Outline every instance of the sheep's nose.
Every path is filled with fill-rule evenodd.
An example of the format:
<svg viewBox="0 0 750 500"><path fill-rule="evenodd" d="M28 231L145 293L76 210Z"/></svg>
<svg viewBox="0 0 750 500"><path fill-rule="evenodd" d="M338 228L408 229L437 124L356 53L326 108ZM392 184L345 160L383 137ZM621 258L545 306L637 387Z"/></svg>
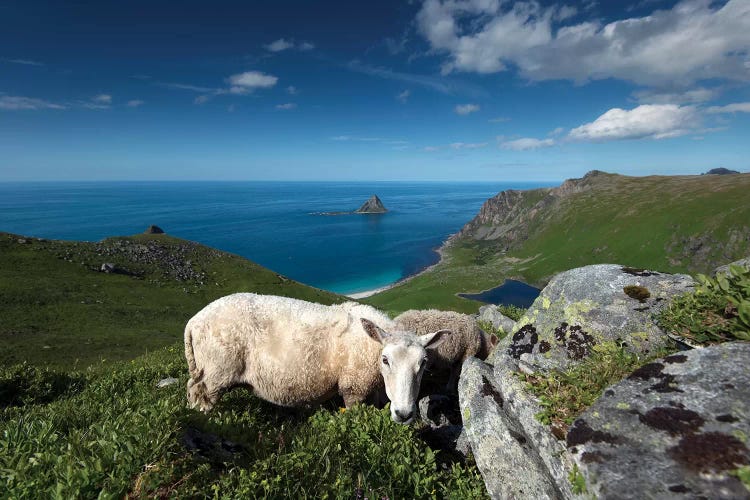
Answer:
<svg viewBox="0 0 750 500"><path fill-rule="evenodd" d="M396 416L400 419L401 422L409 421L407 420L411 419L414 413L413 411L405 412L407 411L396 410L395 412Z"/></svg>

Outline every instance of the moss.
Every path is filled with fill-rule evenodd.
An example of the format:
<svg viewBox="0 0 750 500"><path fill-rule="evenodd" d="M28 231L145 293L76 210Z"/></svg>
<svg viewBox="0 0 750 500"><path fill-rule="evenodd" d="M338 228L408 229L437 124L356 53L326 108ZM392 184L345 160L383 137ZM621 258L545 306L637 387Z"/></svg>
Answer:
<svg viewBox="0 0 750 500"><path fill-rule="evenodd" d="M631 285L623 287L623 292L630 297L643 303L651 296L650 291L645 287L637 285Z"/></svg>
<svg viewBox="0 0 750 500"><path fill-rule="evenodd" d="M731 472L731 474L737 477L741 481L748 491L750 491L750 466L744 466L738 468Z"/></svg>

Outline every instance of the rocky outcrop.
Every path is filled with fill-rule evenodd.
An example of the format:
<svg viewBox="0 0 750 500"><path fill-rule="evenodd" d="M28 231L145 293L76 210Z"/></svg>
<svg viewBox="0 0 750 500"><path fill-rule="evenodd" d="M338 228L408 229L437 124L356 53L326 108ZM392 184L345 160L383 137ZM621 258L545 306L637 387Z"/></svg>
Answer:
<svg viewBox="0 0 750 500"><path fill-rule="evenodd" d="M506 334L512 331L516 322L501 313L496 305L489 304L480 307L477 319L478 321L490 324L495 330L501 330Z"/></svg>
<svg viewBox="0 0 750 500"><path fill-rule="evenodd" d="M355 211L355 213L362 214L373 214L384 213L388 211L384 206L380 200L377 195L372 195L360 208Z"/></svg>
<svg viewBox="0 0 750 500"><path fill-rule="evenodd" d="M495 366L495 374L492 367L474 358L469 358L463 365L459 385L459 402L465 430L471 449L491 498L521 498L550 499L575 497L566 478L567 470L572 469L572 464L563 444L552 435L549 430L535 419L534 415L541 410L535 398L525 393L522 385L505 363Z"/></svg>
<svg viewBox="0 0 750 500"><path fill-rule="evenodd" d="M588 357L595 345L605 342L624 342L632 352L647 353L664 346L667 342L667 336L655 323L653 315L666 305L669 299L692 289L695 281L688 275L674 275L610 264L601 264L569 270L554 277L516 325L513 334L500 343L488 362L493 363L498 356L507 354L530 370L561 368Z"/></svg>
<svg viewBox="0 0 750 500"><path fill-rule="evenodd" d="M729 273L729 266L737 266L746 268L750 268L750 257L746 257L746 258L738 260L722 266L718 267L714 270L714 276L720 273L725 274Z"/></svg>
<svg viewBox="0 0 750 500"><path fill-rule="evenodd" d="M747 440L750 433L750 342L737 342L675 353L642 366L604 391L595 403L574 421L570 429L542 424L537 417L544 408L538 397L528 390L522 372L548 372L584 361L597 342L617 342L644 355L667 342L651 317L654 312L667 305L674 295L690 290L694 281L688 276L666 274L614 265L598 265L574 269L556 276L517 325L511 335L501 342L485 364L473 357L464 362L459 383L459 403L466 436L490 495L494 498L608 498L627 499L656 498L750 498L750 492L737 476L739 469L746 475L750 457Z"/></svg>
<svg viewBox="0 0 750 500"><path fill-rule="evenodd" d="M734 342L668 356L639 368L623 381L606 390L603 396L576 420L567 435L567 446L585 480L586 490L597 498L636 499L651 498L750 498L750 492L732 472L750 463L747 439L750 434L750 371L746 368L750 363L750 342ZM670 390L665 393L663 382L668 379Z"/></svg>
<svg viewBox="0 0 750 500"><path fill-rule="evenodd" d="M164 234L164 231L158 226L154 225L150 225L144 232L144 234Z"/></svg>

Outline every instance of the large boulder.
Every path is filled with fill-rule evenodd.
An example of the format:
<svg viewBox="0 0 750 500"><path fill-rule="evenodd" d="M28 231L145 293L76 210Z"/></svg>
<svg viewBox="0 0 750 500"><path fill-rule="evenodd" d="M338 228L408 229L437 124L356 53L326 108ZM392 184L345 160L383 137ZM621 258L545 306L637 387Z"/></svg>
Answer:
<svg viewBox="0 0 750 500"><path fill-rule="evenodd" d="M547 427L536 420L534 415L541 410L536 399L524 391L523 385L511 370L502 367L502 376L496 378L492 367L475 358L469 358L464 362L459 383L459 402L466 434L477 465L482 475L489 494L493 498L528 498L541 499L574 498L567 476L573 465L564 445L553 436Z"/></svg>
<svg viewBox="0 0 750 500"><path fill-rule="evenodd" d="M567 435L567 445L584 477L588 493L597 498L637 499L652 498L750 498L750 492L735 475L738 468L750 464L750 453L747 440L750 432L750 342L733 342L671 355L641 367L624 380L606 390L599 400L576 420Z"/></svg>
<svg viewBox="0 0 750 500"><path fill-rule="evenodd" d="M515 326L513 334L502 341L487 362L493 363L503 352L518 360L528 370L564 369L569 365L588 356L596 344L606 342L624 342L633 352L646 353L666 345L668 337L656 324L653 316L668 303L670 298L691 290L695 284L690 275L668 274L618 265L602 264L572 269L554 277Z"/></svg>
<svg viewBox="0 0 750 500"><path fill-rule="evenodd" d="M477 320L491 324L494 329L500 329L506 334L512 331L516 322L504 315L498 310L498 306L490 304L480 307Z"/></svg>

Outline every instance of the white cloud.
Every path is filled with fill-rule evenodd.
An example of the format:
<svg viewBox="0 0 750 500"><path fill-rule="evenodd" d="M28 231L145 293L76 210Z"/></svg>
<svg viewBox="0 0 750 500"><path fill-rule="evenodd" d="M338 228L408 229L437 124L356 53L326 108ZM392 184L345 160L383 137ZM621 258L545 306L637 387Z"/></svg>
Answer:
<svg viewBox="0 0 750 500"><path fill-rule="evenodd" d="M305 42L296 43L294 40L288 40L281 38L270 43L264 46L268 51L276 53L291 49L296 49L302 51L308 51L312 50L316 47L313 43L305 41Z"/></svg>
<svg viewBox="0 0 750 500"><path fill-rule="evenodd" d="M168 82L157 82L156 85L170 89L185 90L202 93L217 93L220 89L206 87L187 84Z"/></svg>
<svg viewBox="0 0 750 500"><path fill-rule="evenodd" d="M521 138L513 140L506 140L502 137L499 137L500 141L500 147L504 149L519 151L525 151L534 150L542 148L550 147L556 144L555 140L549 138L545 139L527 138Z"/></svg>
<svg viewBox="0 0 750 500"><path fill-rule="evenodd" d="M403 91L396 96L396 99L400 102L404 104L407 103L408 99L411 95L411 91L407 89Z"/></svg>
<svg viewBox="0 0 750 500"><path fill-rule="evenodd" d="M247 94L258 88L269 88L275 86L278 80L277 77L257 71L249 71L243 73L232 75L227 80L230 85L229 93L236 94Z"/></svg>
<svg viewBox="0 0 750 500"><path fill-rule="evenodd" d="M693 104L705 102L713 100L720 95L721 90L717 88L710 89L702 87L692 89L679 91L670 91L650 89L634 92L633 95L640 103L647 104Z"/></svg>
<svg viewBox="0 0 750 500"><path fill-rule="evenodd" d="M476 104L465 104L463 105L457 105L455 108L455 112L460 115L467 115L471 113L477 112L480 110L480 106Z"/></svg>
<svg viewBox="0 0 750 500"><path fill-rule="evenodd" d="M432 146L427 146L423 148L423 151L428 152L434 152L440 150L440 147Z"/></svg>
<svg viewBox="0 0 750 500"><path fill-rule="evenodd" d="M294 47L294 43L281 38L270 43L264 46L268 51L275 52L280 52Z"/></svg>
<svg viewBox="0 0 750 500"><path fill-rule="evenodd" d="M489 0L426 0L417 16L418 29L434 51L448 54L442 72L462 71L482 73L495 73L513 67L530 80L567 79L579 82L610 78L622 79L645 85L663 86L678 83L684 85L707 78L750 81L750 29L750 3L746 0L730 0L722 5L710 0L683 0L670 9L656 10L648 16L617 20L607 24L592 20L571 23L559 22L571 12L558 6L544 6L535 0L529 0L511 3Z"/></svg>
<svg viewBox="0 0 750 500"><path fill-rule="evenodd" d="M201 105L206 103L207 102L211 99L211 95L199 95L201 96L197 96L194 100L194 104Z"/></svg>
<svg viewBox="0 0 750 500"><path fill-rule="evenodd" d="M488 120L488 122L493 123L502 123L510 121L511 119L507 117L503 117L502 116L494 118Z"/></svg>
<svg viewBox="0 0 750 500"><path fill-rule="evenodd" d="M489 144L487 143L470 143L456 142L450 144L449 147L456 150L469 149L477 149L485 147Z"/></svg>
<svg viewBox="0 0 750 500"><path fill-rule="evenodd" d="M291 95L296 95L299 93L298 89L294 86L288 86L286 89L287 93Z"/></svg>
<svg viewBox="0 0 750 500"><path fill-rule="evenodd" d="M726 113L732 113L741 112L750 113L750 102L742 102L740 103L733 103L728 105L722 106L713 106L706 109L706 112L711 114Z"/></svg>
<svg viewBox="0 0 750 500"><path fill-rule="evenodd" d="M650 138L651 139L661 139L681 136L695 131L700 124L700 117L696 108L692 106L682 106L669 104L659 105L641 105L631 110L625 110L618 108L610 109L592 122L580 126L571 130L568 135L569 140L600 142L615 140Z"/></svg>
<svg viewBox="0 0 750 500"><path fill-rule="evenodd" d="M355 60L348 63L345 67L351 71L379 78L390 80L403 82L407 84L422 86L443 94L450 95L460 94L472 97L483 97L488 95L486 91L479 86L438 75L424 75L399 72L386 68L373 66L361 63L360 61Z"/></svg>
<svg viewBox="0 0 750 500"><path fill-rule="evenodd" d="M347 135L341 135L337 136L331 137L331 140L338 141L348 141L352 139L352 137Z"/></svg>
<svg viewBox="0 0 750 500"><path fill-rule="evenodd" d="M283 103L285 104L281 104L275 105L276 109L283 110L291 110L296 108L298 104L292 103Z"/></svg>
<svg viewBox="0 0 750 500"><path fill-rule="evenodd" d="M105 94L100 94L93 97L92 101L99 104L107 105L112 103L112 99L111 95Z"/></svg>
<svg viewBox="0 0 750 500"><path fill-rule="evenodd" d="M44 63L43 63L36 61L24 59L0 59L3 61L10 63L31 66L44 66Z"/></svg>
<svg viewBox="0 0 750 500"><path fill-rule="evenodd" d="M137 100L131 100L127 102L127 106L130 107L139 107L143 105L144 103L144 101L135 99Z"/></svg>
<svg viewBox="0 0 750 500"><path fill-rule="evenodd" d="M12 96L0 95L0 109L5 110L29 110L52 109L66 109L65 106L53 103L39 99L19 96Z"/></svg>
<svg viewBox="0 0 750 500"><path fill-rule="evenodd" d="M563 127L557 127L548 133L549 136L554 137L561 135L565 130Z"/></svg>

